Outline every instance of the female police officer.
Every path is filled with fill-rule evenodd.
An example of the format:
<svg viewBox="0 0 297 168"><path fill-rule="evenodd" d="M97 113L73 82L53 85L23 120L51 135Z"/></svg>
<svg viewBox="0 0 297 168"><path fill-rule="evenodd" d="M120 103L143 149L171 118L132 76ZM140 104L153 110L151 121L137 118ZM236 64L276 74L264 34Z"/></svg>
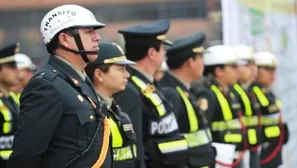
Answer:
<svg viewBox="0 0 297 168"><path fill-rule="evenodd" d="M134 62L127 60L121 48L117 44L113 43L100 43L99 46L100 49L99 54L100 55L98 59L91 63L86 67L86 72L92 81L96 89L98 97L106 102L108 109L109 119L111 127L112 139L112 146L114 154L113 156L114 164L114 168L130 168L135 167L136 161L136 153L135 136L132 124L130 119L127 114L121 112L120 108L112 98L113 94L119 91L124 90L128 81L129 74L124 67L128 64L134 64Z"/></svg>
<svg viewBox="0 0 297 168"><path fill-rule="evenodd" d="M281 112L282 108L282 103L273 91L272 86L275 80L276 76L276 70L279 64L277 57L273 54L269 52L259 52L255 54L255 62L258 68L258 75L255 82L251 84L252 92L253 90L254 95L259 103L261 111L261 121L263 130L264 140L265 142L262 146L260 158L261 158L261 168L275 168L279 167L282 163L282 146L287 143L289 137L287 124L283 121Z"/></svg>

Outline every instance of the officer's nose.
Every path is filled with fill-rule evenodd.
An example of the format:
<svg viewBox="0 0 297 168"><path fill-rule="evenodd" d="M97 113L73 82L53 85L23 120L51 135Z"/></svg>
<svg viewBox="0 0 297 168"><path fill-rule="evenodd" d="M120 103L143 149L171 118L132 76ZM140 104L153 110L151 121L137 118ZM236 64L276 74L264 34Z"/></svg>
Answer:
<svg viewBox="0 0 297 168"><path fill-rule="evenodd" d="M126 79L130 77L130 73L125 69L125 76L124 76Z"/></svg>
<svg viewBox="0 0 297 168"><path fill-rule="evenodd" d="M101 41L101 37L97 31L94 38L94 41L98 42Z"/></svg>

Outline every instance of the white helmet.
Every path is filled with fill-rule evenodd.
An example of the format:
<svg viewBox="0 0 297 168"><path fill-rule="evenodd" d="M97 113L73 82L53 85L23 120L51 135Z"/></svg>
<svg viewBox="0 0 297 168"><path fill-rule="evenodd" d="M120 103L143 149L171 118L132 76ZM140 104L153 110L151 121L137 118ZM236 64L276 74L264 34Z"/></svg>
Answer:
<svg viewBox="0 0 297 168"><path fill-rule="evenodd" d="M279 62L276 56L273 54L269 52L259 52L257 53L256 53L254 57L255 57L255 62L257 66L272 67L277 67L279 64Z"/></svg>
<svg viewBox="0 0 297 168"><path fill-rule="evenodd" d="M217 45L210 47L204 52L204 56L203 57L205 66L208 66L224 64L232 64L237 63L237 57L234 51L231 47L224 45Z"/></svg>
<svg viewBox="0 0 297 168"><path fill-rule="evenodd" d="M253 48L246 45L237 45L233 47L234 51L236 54L239 60L254 60L254 56L253 58L254 53Z"/></svg>
<svg viewBox="0 0 297 168"><path fill-rule="evenodd" d="M21 53L17 53L16 55L15 53L15 59L17 64L17 68L20 69L25 69L27 68L31 70L36 70L37 68L37 67L27 55Z"/></svg>
<svg viewBox="0 0 297 168"><path fill-rule="evenodd" d="M106 26L104 24L97 21L93 13L87 9L81 6L77 5L63 5L53 9L46 14L42 20L40 27L41 33L45 44L46 44L50 43L53 38L61 31L68 28L77 27L93 27L98 29Z"/></svg>

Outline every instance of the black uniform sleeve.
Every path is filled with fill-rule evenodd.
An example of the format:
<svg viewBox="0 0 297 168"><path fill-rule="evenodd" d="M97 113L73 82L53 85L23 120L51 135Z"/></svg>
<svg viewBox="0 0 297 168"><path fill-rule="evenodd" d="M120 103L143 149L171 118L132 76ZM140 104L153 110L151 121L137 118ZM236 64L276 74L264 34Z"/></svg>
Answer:
<svg viewBox="0 0 297 168"><path fill-rule="evenodd" d="M173 107L173 111L177 119L178 120L180 112L181 104L181 99L177 92L177 91L172 88L167 87L163 87L165 88L162 88L162 92L167 100L170 101L167 103L171 103Z"/></svg>
<svg viewBox="0 0 297 168"><path fill-rule="evenodd" d="M36 78L31 80L22 93L21 98L20 113L18 119L18 129L15 135L13 145L13 152L10 157L8 164L8 168L18 168L23 167L34 168L38 168L41 161L43 153L47 150L51 141L58 124L62 115L63 109L59 94L50 81L48 81L42 78Z"/></svg>
<svg viewBox="0 0 297 168"><path fill-rule="evenodd" d="M143 117L142 108L142 103L141 98L139 93L134 86L130 83L129 82L125 90L118 93L113 96L115 100L122 110L124 112L129 115L130 119L131 119L136 136L137 152L137 158L138 162L137 164L137 168L144 168L144 154L143 139L142 130L143 132L142 125L142 115Z"/></svg>

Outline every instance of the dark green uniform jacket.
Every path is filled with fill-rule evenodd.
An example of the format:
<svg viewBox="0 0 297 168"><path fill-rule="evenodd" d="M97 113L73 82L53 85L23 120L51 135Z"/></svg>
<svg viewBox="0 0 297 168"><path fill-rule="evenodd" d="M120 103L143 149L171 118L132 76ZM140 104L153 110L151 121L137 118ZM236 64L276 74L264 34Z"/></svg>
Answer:
<svg viewBox="0 0 297 168"><path fill-rule="evenodd" d="M38 71L25 88L21 96L21 110L18 122L18 129L14 140L13 151L8 164L8 168L17 168L21 167L32 168L59 168L68 165L72 168L90 168L97 160L101 151L103 135L103 118L106 113L106 108L101 108L102 102L99 101L92 85L88 78L84 81L73 68L54 56L50 56L48 63ZM109 148L103 168L112 168L112 161L111 150ZM90 148L81 156L79 155L88 147ZM90 144L95 133L97 133L92 144ZM78 155L80 157L75 159Z"/></svg>

